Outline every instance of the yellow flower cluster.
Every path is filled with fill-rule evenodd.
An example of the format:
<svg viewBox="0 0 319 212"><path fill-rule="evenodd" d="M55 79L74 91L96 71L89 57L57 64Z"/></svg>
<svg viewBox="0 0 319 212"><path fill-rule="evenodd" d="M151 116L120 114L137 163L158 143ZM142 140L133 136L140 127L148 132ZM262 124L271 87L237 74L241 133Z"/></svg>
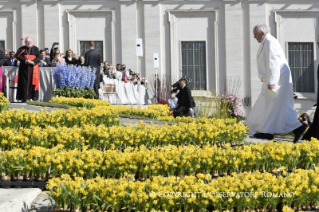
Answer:
<svg viewBox="0 0 319 212"><path fill-rule="evenodd" d="M0 112L4 111L9 109L9 103L10 103L8 99L5 97L3 93L0 93Z"/></svg>
<svg viewBox="0 0 319 212"><path fill-rule="evenodd" d="M118 114L136 115L143 116L154 119L158 119L161 116L167 116L167 115L169 111L169 107L166 105L150 105L148 106L144 109L136 108L132 108L124 106L118 106L112 105L111 107L109 102L95 99L74 98L60 97L55 97L50 100L50 102L54 103L71 105L77 107L82 107L90 109L91 108L103 106L109 106L108 108Z"/></svg>
<svg viewBox="0 0 319 212"><path fill-rule="evenodd" d="M154 176L176 176L195 175L195 173L211 174L215 176L228 174L254 171L269 172L285 174L289 171L293 171L297 168L306 168L308 169L319 166L319 141L314 139L310 142L296 145L289 143L273 143L273 142L257 145L253 145L235 148L230 148L222 149L215 146L205 146L201 148L197 146L172 146L154 147L149 149L144 146L137 148L127 148L123 151L113 150L102 151L95 149L86 150L87 146L84 146L82 151L76 149L70 150L66 150L63 145L58 145L51 149L47 149L40 147L33 147L28 150L15 149L11 151L6 151L0 152L0 172L11 174L11 165L24 167L29 166L34 175L48 173L49 164L51 164L50 176L60 176L63 174L68 173L86 178L93 178L97 176L108 178L119 178L128 173L141 178L150 178ZM36 157L42 168L40 173L36 166L32 166L26 161L16 164L19 160L15 159L23 156L23 158L32 158L38 153L43 155ZM14 161L14 164L8 161ZM41 164L45 164L43 168Z"/></svg>
<svg viewBox="0 0 319 212"><path fill-rule="evenodd" d="M147 105L144 109L138 108L133 108L122 106L110 105L110 103L106 101L85 99L83 98L78 98L58 97L54 97L49 101L55 103L73 105L71 106L90 108L104 106L110 106L107 108L111 110L115 113L120 114L133 115L142 116L162 121L181 123L179 122L190 123L199 123L197 122L206 123L212 123L215 119L207 118L197 118L195 119L191 117L179 117L175 118L171 115L168 115L169 111L168 105L156 104L158 105ZM236 122L236 119L232 119L232 122Z"/></svg>
<svg viewBox="0 0 319 212"><path fill-rule="evenodd" d="M38 114L29 112L17 111L23 115L16 114L11 111L3 114L3 121L7 116L7 120L16 120L9 123L2 123L6 126L9 125L19 127L18 129L10 128L4 128L0 129L0 149L5 150L9 150L15 148L25 148L32 146L39 146L49 148L53 145L62 144L68 149L80 149L87 144L89 148L96 148L101 150L114 149L124 149L128 147L138 147L142 145L149 147L172 145L198 145L202 146L208 144L234 143L243 141L244 134L248 129L241 123L228 123L227 120L216 119L211 123L180 123L172 126L164 125L160 127L157 125L148 125L142 122L135 126L130 125L124 126L116 126L108 127L104 125L95 126L99 124L105 123L109 125L118 123L118 119L106 110L99 112L95 111L98 107L91 110L84 110L80 111L76 110L64 111L58 111L50 113L43 112ZM79 125L83 126L78 129L76 121L80 121ZM32 125L28 129L23 127ZM84 125L82 124L92 124L90 125ZM80 116L81 112L84 115ZM74 127L68 128L74 125Z"/></svg>
<svg viewBox="0 0 319 212"><path fill-rule="evenodd" d="M0 120L0 126L2 129L8 127L17 129L21 127L25 127L38 126L43 127L52 126L56 127L61 126L71 127L76 126L81 126L87 124L91 124L98 125L103 124L109 126L119 125L119 120L118 115L113 112L106 107L97 107L92 109L78 108L70 108L68 111L64 110L56 110L49 113L45 110L41 110L40 112L29 112L25 110L12 110L6 111L1 113Z"/></svg>
<svg viewBox="0 0 319 212"><path fill-rule="evenodd" d="M83 107L89 109L90 109L97 106L109 106L110 104L110 103L106 101L102 101L97 99L93 99L77 98L72 98L64 97L60 96L62 97L53 97L49 102L61 104L65 104L70 105L77 107Z"/></svg>
<svg viewBox="0 0 319 212"><path fill-rule="evenodd" d="M319 197L319 167L314 170L298 170L293 174L277 177L269 173L261 173L257 172L252 174L245 173L216 179L211 179L210 175L197 174L197 176L187 176L183 178L177 177L155 177L151 180L147 180L143 182L137 181L132 181L130 176L119 179L104 179L99 177L94 179L86 180L77 176L73 179L68 175L64 175L59 178L54 178L49 181L47 187L50 191L47 195L57 203L58 207L62 207L66 209L69 206L76 209L80 209L84 205L85 209L89 209L105 211L109 206L114 212L124 208L128 210L135 209L135 211L198 211L205 210L230 211L236 208L240 211L246 210L253 211L269 211L275 209L279 202L283 202L285 206L284 211L291 211L291 207L298 209L302 206L315 208L319 208L316 204Z"/></svg>
<svg viewBox="0 0 319 212"><path fill-rule="evenodd" d="M115 106L109 106L112 110L119 114L134 115L147 117L153 119L158 119L161 115L165 115L159 110L157 110L152 108L150 109L148 105L145 109L136 108L132 108L124 106L117 106L113 105ZM166 115L168 113L167 111Z"/></svg>

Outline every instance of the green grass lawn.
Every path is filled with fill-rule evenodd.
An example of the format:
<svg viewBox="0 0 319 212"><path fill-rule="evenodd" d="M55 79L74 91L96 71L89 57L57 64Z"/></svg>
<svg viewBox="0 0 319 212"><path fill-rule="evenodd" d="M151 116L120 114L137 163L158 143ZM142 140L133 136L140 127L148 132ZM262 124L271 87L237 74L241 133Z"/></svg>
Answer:
<svg viewBox="0 0 319 212"><path fill-rule="evenodd" d="M48 102L29 101L27 101L27 103L28 105L32 105L44 107L48 107L63 108L67 109L73 107L75 107L67 104L52 103Z"/></svg>

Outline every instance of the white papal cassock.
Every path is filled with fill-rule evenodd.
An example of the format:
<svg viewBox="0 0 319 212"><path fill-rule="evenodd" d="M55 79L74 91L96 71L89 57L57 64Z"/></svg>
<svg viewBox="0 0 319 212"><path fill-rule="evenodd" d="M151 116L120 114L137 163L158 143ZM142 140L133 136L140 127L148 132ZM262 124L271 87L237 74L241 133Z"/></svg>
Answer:
<svg viewBox="0 0 319 212"><path fill-rule="evenodd" d="M248 134L251 135L258 133L281 134L286 134L302 125L298 120L297 113L294 109L293 88L291 73L283 51L277 39L268 33L267 33L261 43L257 53L257 62L259 78L261 79L262 83L261 93L257 99L250 113L244 124L250 128ZM272 92L268 88L268 84L275 84L275 88Z"/></svg>

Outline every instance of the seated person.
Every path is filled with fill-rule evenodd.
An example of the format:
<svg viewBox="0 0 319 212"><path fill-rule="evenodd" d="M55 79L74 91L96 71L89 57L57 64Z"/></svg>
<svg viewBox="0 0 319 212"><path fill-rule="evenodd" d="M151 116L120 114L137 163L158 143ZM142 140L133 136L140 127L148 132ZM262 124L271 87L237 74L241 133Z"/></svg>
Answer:
<svg viewBox="0 0 319 212"><path fill-rule="evenodd" d="M78 66L82 66L81 67L85 66L85 60L84 56L80 56L78 59Z"/></svg>
<svg viewBox="0 0 319 212"><path fill-rule="evenodd" d="M5 66L17 66L17 62L19 61L15 58L15 52L11 51L13 52L10 52L10 55L9 59L6 59L4 65Z"/></svg>
<svg viewBox="0 0 319 212"><path fill-rule="evenodd" d="M66 52L66 56L62 58L66 59L65 60L65 63L68 65L77 65L78 63L77 58L76 60L77 56L74 54L73 55L73 51L71 49L67 49Z"/></svg>
<svg viewBox="0 0 319 212"><path fill-rule="evenodd" d="M51 65L50 59L46 57L46 51L42 50L40 52L40 60L39 67L50 67Z"/></svg>
<svg viewBox="0 0 319 212"><path fill-rule="evenodd" d="M65 63L65 61L61 54L60 50L59 49L55 49L53 54L53 58L51 64L52 67L56 67L56 66L58 63L64 65Z"/></svg>
<svg viewBox="0 0 319 212"><path fill-rule="evenodd" d="M109 78L114 79L116 78L114 71L114 67L113 66L109 66Z"/></svg>
<svg viewBox="0 0 319 212"><path fill-rule="evenodd" d="M103 73L104 71L104 76L110 77L109 76L109 66L108 61L105 61L104 64Z"/></svg>

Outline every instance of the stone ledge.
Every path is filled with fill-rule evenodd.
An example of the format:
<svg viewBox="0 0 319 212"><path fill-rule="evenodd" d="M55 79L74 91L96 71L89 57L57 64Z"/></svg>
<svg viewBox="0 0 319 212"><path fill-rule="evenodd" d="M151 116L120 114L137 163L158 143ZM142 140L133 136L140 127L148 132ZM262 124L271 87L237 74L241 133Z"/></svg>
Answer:
<svg viewBox="0 0 319 212"><path fill-rule="evenodd" d="M11 212L23 211L27 211L31 208L31 204L38 195L42 192L40 189L36 188L25 188L21 189L0 189L0 211Z"/></svg>

